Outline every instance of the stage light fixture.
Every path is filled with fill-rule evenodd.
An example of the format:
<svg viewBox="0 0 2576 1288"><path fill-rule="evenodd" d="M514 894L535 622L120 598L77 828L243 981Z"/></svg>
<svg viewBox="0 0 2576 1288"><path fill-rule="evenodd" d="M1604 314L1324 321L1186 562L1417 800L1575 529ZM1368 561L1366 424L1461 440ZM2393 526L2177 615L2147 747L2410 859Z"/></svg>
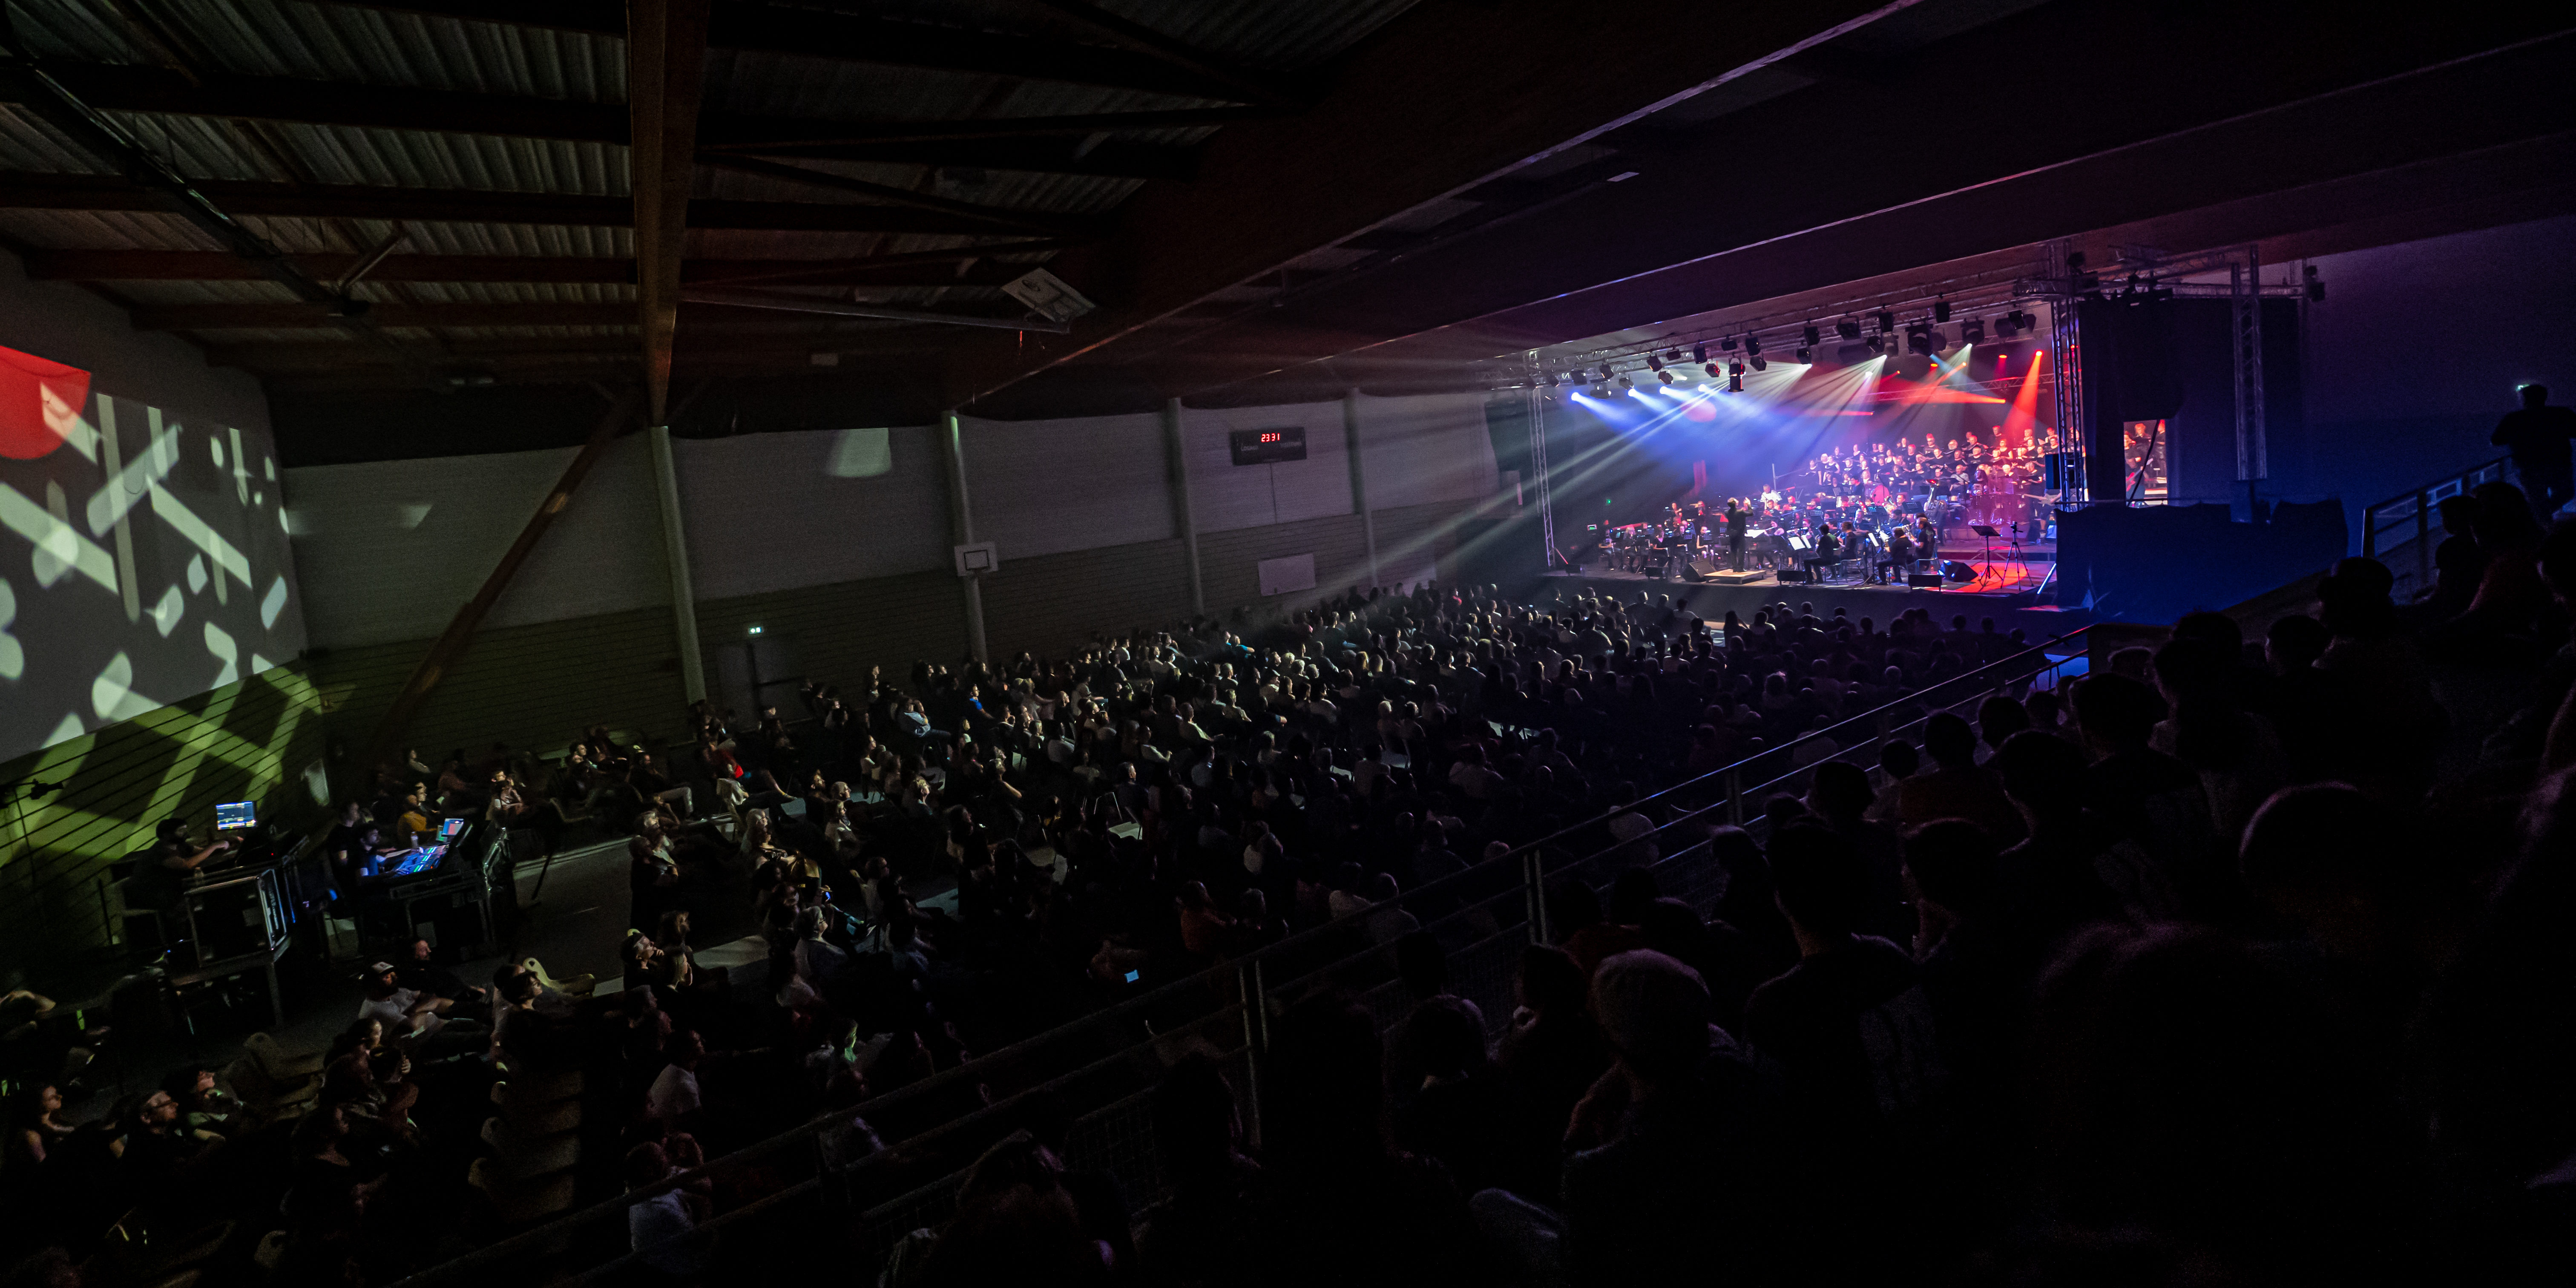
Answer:
<svg viewBox="0 0 2576 1288"><path fill-rule="evenodd" d="M1962 342L1969 344L1982 343L1985 337L1985 324L1981 319L1971 318L1961 324Z"/></svg>
<svg viewBox="0 0 2576 1288"><path fill-rule="evenodd" d="M1741 361L1736 361L1729 364L1729 374L1734 377L1741 377L1745 370L1745 363Z"/></svg>
<svg viewBox="0 0 2576 1288"><path fill-rule="evenodd" d="M1668 370L1658 371L1659 379L1666 385L1673 385L1676 381L1676 376Z"/></svg>
<svg viewBox="0 0 2576 1288"><path fill-rule="evenodd" d="M1918 326L1909 329L1906 334L1906 348L1911 352L1929 356L1934 350L1934 340L1932 331L1926 327Z"/></svg>
<svg viewBox="0 0 2576 1288"><path fill-rule="evenodd" d="M1802 331L1802 344L1811 348L1821 342L1821 333L1818 327L1812 324L1804 327Z"/></svg>
<svg viewBox="0 0 2576 1288"><path fill-rule="evenodd" d="M1709 362L1704 364L1705 373L1709 378L1714 379L1720 375L1720 366L1714 362Z"/></svg>
<svg viewBox="0 0 2576 1288"><path fill-rule="evenodd" d="M1647 357L1647 364L1650 370L1660 373L1663 369L1664 363L1662 359L1650 353Z"/></svg>
<svg viewBox="0 0 2576 1288"><path fill-rule="evenodd" d="M1605 383L1610 381L1615 378L1616 374L1613 368L1606 363L1601 369L1601 378Z"/></svg>
<svg viewBox="0 0 2576 1288"><path fill-rule="evenodd" d="M1745 339L1745 350L1748 355L1759 355L1762 351L1762 345L1758 336L1752 336L1748 335Z"/></svg>
<svg viewBox="0 0 2576 1288"><path fill-rule="evenodd" d="M1843 340L1860 340L1863 330L1857 321L1847 319L1836 322L1836 332Z"/></svg>
<svg viewBox="0 0 2576 1288"><path fill-rule="evenodd" d="M1739 345L1735 336L1721 337L1720 347L1722 351L1729 352L1735 351Z"/></svg>
<svg viewBox="0 0 2576 1288"><path fill-rule="evenodd" d="M1739 374L1730 374L1728 381L1728 392L1739 393L1743 391L1743 377Z"/></svg>
<svg viewBox="0 0 2576 1288"><path fill-rule="evenodd" d="M1553 388L1557 386L1559 382L1554 374L1550 373L1541 373L1541 379L1546 387Z"/></svg>
<svg viewBox="0 0 2576 1288"><path fill-rule="evenodd" d="M1752 369L1758 372L1767 370L1767 359L1755 354L1749 359Z"/></svg>
<svg viewBox="0 0 2576 1288"><path fill-rule="evenodd" d="M1796 360L1803 365L1812 365L1814 360L1812 347L1802 346L1795 351Z"/></svg>
<svg viewBox="0 0 2576 1288"><path fill-rule="evenodd" d="M1946 300L1936 300L1933 309L1933 319L1935 323L1948 323L1951 319L1951 307Z"/></svg>
<svg viewBox="0 0 2576 1288"><path fill-rule="evenodd" d="M1691 354L1691 360L1695 363L1705 364L1708 360L1706 342L1699 342L1694 345Z"/></svg>
<svg viewBox="0 0 2576 1288"><path fill-rule="evenodd" d="M2326 297L2326 288L2314 264L2303 265L2303 281L2306 298L2312 303L2322 303Z"/></svg>
<svg viewBox="0 0 2576 1288"><path fill-rule="evenodd" d="M1894 312L1882 310L1875 315L1876 330L1880 335L1892 334L1896 328L1896 318Z"/></svg>
<svg viewBox="0 0 2576 1288"><path fill-rule="evenodd" d="M1668 363L1679 363L1683 356L1679 348L1667 350L1662 356L1664 361Z"/></svg>
<svg viewBox="0 0 2576 1288"><path fill-rule="evenodd" d="M1882 356L1885 350L1881 337L1874 335L1865 338L1862 342L1870 354L1874 356Z"/></svg>
<svg viewBox="0 0 2576 1288"><path fill-rule="evenodd" d="M1616 382L1622 390L1633 389L1634 383L1631 377L1623 375L1618 377Z"/></svg>

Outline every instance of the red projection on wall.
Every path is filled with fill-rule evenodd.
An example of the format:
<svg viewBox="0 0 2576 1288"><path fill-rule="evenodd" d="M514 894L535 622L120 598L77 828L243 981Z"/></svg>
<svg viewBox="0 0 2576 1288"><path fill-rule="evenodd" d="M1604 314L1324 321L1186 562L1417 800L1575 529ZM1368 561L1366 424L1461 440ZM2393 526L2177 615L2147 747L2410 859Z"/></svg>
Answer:
<svg viewBox="0 0 2576 1288"><path fill-rule="evenodd" d="M87 399L91 377L87 371L0 346L0 457L28 460L44 457L72 436Z"/></svg>

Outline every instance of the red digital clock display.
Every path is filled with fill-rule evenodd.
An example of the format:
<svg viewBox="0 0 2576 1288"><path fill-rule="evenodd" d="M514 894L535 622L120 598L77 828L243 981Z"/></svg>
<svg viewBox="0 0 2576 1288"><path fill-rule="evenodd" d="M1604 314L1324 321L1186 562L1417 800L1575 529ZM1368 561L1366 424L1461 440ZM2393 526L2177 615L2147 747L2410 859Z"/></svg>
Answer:
<svg viewBox="0 0 2576 1288"><path fill-rule="evenodd" d="M1306 460L1306 440L1304 427L1283 427L1274 429L1229 430L1229 440L1233 462L1237 465L1257 465Z"/></svg>

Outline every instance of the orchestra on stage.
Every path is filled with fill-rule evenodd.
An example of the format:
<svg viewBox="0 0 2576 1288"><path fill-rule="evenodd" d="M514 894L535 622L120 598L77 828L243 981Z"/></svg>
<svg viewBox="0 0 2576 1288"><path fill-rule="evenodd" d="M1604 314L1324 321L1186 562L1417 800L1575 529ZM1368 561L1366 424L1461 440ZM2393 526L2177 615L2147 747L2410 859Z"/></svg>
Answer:
<svg viewBox="0 0 2576 1288"><path fill-rule="evenodd" d="M1671 505L1669 518L1604 528L1594 557L1606 570L1681 577L1693 563L1732 571L1800 569L1812 581L1847 574L1870 582L1900 584L1926 560L1937 563L1944 538L1983 525L1998 529L2013 546L2042 540L2047 523L2043 457L2027 430L2014 439L2000 428L1983 440L1973 430L1944 444L1932 436L1830 450L1775 480L1757 495Z"/></svg>

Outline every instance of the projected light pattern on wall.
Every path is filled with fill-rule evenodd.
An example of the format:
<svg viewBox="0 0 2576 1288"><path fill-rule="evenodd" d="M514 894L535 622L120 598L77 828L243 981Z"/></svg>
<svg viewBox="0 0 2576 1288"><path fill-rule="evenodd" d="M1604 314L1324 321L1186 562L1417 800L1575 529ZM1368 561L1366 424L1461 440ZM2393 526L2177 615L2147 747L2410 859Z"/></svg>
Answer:
<svg viewBox="0 0 2576 1288"><path fill-rule="evenodd" d="M188 425L159 408L92 390L88 372L0 347L0 531L0 666L0 760L7 760L257 674L302 652L305 637L282 515L282 488L267 436L213 424Z"/></svg>

